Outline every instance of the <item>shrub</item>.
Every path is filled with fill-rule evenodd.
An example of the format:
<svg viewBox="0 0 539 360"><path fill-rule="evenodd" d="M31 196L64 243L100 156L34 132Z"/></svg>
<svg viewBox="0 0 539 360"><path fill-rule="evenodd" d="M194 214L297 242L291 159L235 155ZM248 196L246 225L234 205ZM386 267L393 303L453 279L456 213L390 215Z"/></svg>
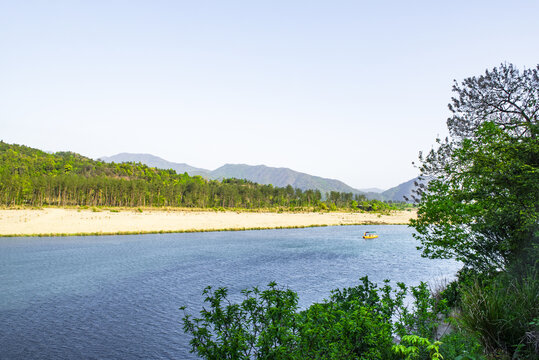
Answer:
<svg viewBox="0 0 539 360"><path fill-rule="evenodd" d="M393 347L395 334L404 339L408 335L432 335L440 306L430 295L425 284L410 288L415 311L409 309L403 304L409 289L400 282L394 290L386 280L383 287L379 288L364 276L358 286L333 291L329 299L321 303L314 304L304 311L298 311L297 294L291 290L278 288L273 282L263 292L257 288L242 291L244 298L240 303L230 302L226 288L220 288L214 291L209 287L204 290L205 301L210 306L200 312L201 317L194 318L186 313L185 306L183 321L185 332L191 335L191 351L206 359L401 359ZM425 359L439 352L437 342L436 349L426 347L419 354Z"/></svg>
<svg viewBox="0 0 539 360"><path fill-rule="evenodd" d="M448 307L451 308L461 308L462 289L469 287L478 281L482 283L490 281L494 278L495 274L480 273L472 269L464 267L457 272L457 279L444 286L440 286L441 290L437 291L436 297L440 300L445 300Z"/></svg>
<svg viewBox="0 0 539 360"><path fill-rule="evenodd" d="M536 272L531 272L526 275L518 277L510 273L501 274L493 280L481 282L477 281L462 291L462 310L461 319L464 326L471 331L477 333L480 341L489 353L498 353L502 352L515 359L537 358L539 354L537 347L537 338L533 336L539 332L535 319L539 318L539 283Z"/></svg>
<svg viewBox="0 0 539 360"><path fill-rule="evenodd" d="M448 307L453 308L460 307L460 292L458 279L449 283L439 294L439 298L446 301Z"/></svg>
<svg viewBox="0 0 539 360"><path fill-rule="evenodd" d="M439 340L441 341L440 352L444 359L463 360L481 360L485 359L483 355L483 348L475 335L465 331L465 330L457 326L455 330L444 336Z"/></svg>
<svg viewBox="0 0 539 360"><path fill-rule="evenodd" d="M440 348L441 342L435 340L432 344L428 339L415 335L407 335L402 338L401 343L392 347L393 351L397 354L401 355L406 360L421 358L427 358L433 360L441 360L444 358L440 352Z"/></svg>

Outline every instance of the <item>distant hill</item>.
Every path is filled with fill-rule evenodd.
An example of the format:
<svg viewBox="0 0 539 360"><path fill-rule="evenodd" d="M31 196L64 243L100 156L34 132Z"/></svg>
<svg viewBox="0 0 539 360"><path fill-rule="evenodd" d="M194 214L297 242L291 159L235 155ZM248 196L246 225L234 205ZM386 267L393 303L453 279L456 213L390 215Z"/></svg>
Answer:
<svg viewBox="0 0 539 360"><path fill-rule="evenodd" d="M233 178L246 179L261 184L271 184L278 187L286 187L287 185L304 190L311 189L315 189L319 190L324 194L331 191L346 192L350 192L356 194L362 194L363 192L353 188L338 180L319 177L299 172L286 168L278 168L261 165L253 166L241 164L227 164L209 173L212 179Z"/></svg>
<svg viewBox="0 0 539 360"><path fill-rule="evenodd" d="M331 191L346 192L350 192L356 194L363 194L363 192L353 188L339 180L324 178L295 171L291 169L270 167L263 165L254 166L242 164L227 164L212 171L206 169L198 168L192 166L184 163L174 163L153 155L149 154L120 153L109 157L100 157L101 160L107 162L139 162L146 165L162 169L172 169L179 173L187 172L191 176L196 175L200 175L206 178L213 179L233 178L244 179L264 185L271 184L277 187L286 187L287 185L304 190L310 189L319 190L324 194Z"/></svg>
<svg viewBox="0 0 539 360"><path fill-rule="evenodd" d="M375 199L389 201L405 201L404 196L411 200L412 196L412 190L416 189L415 182L421 183L426 183L426 181L420 181L417 177L406 182L400 184L394 187L377 194L372 192L368 193L367 196L370 199Z"/></svg>
<svg viewBox="0 0 539 360"><path fill-rule="evenodd" d="M320 192L305 192L291 191L287 188L260 184L240 179L230 179L226 181L210 181L199 176L190 176L184 173L178 174L173 170L156 168L137 162L108 163L94 160L73 152L58 152L49 154L40 150L21 145L0 142L0 206L88 206L151 207L156 206L202 208L223 208L274 209L317 207L322 208ZM352 204L352 199L339 196L331 203L339 208L348 210Z"/></svg>
<svg viewBox="0 0 539 360"><path fill-rule="evenodd" d="M298 172L288 168L276 168L263 165L227 164L213 171L194 167L184 163L174 163L150 154L142 154L122 153L113 156L100 158L106 162L139 162L149 166L164 169L173 169L178 173L186 172L190 175L200 175L206 178L213 179L233 178L244 179L261 184L271 184L277 187L286 187L287 185L304 190L308 189L319 190L324 194L331 191L348 192L355 194L364 194L370 199L404 201L403 196L411 197L411 191L414 187L414 182L416 178L384 191L378 188L359 190L352 187L339 180L320 177Z"/></svg>
<svg viewBox="0 0 539 360"><path fill-rule="evenodd" d="M179 174L187 173L192 176L199 175L207 177L210 172L209 170L194 167L184 163L174 163L153 155L149 154L121 153L108 157L101 157L100 160L107 162L113 162L117 163L128 162L133 162L137 163L139 162L148 166L160 169L173 169Z"/></svg>

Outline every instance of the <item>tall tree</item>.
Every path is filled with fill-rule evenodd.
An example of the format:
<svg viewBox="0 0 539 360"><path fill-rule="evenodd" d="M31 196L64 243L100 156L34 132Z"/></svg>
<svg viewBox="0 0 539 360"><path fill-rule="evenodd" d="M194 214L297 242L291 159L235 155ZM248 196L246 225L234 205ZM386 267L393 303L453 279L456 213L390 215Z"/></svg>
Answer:
<svg viewBox="0 0 539 360"><path fill-rule="evenodd" d="M422 176L432 179L422 194L417 219L413 222L425 256L436 258L456 258L470 267L483 271L502 269L519 260L528 259L532 262L538 248L539 178L538 109L539 85L538 68L520 72L512 65L503 64L482 76L469 78L452 88L457 95L449 106L454 115L447 122L451 137L443 141L438 141L439 147L420 159L422 163L421 170Z"/></svg>
<svg viewBox="0 0 539 360"><path fill-rule="evenodd" d="M488 121L497 125L505 132L515 137L536 136L533 128L537 126L539 115L539 65L534 69L525 69L521 72L511 64L501 64L499 68L486 71L484 75L467 78L460 85L456 80L453 89L457 96L452 98L449 108L453 115L449 118L447 124L449 130L454 139L475 137L475 132L481 124Z"/></svg>

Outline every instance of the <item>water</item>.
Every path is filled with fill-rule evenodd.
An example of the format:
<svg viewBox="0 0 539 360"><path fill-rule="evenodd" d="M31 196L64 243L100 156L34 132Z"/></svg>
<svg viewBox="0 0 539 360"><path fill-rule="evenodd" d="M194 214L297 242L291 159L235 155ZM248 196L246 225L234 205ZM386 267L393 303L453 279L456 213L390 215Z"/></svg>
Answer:
<svg viewBox="0 0 539 360"><path fill-rule="evenodd" d="M273 280L298 292L301 307L324 300L332 289L356 285L360 276L368 275L370 279L379 282L386 278L412 285L428 280L441 281L454 275L460 266L453 261L424 259L416 249L417 243L411 236L412 230L405 226L348 226L304 229L92 237L0 238L0 359L195 359L189 352L189 339L182 331L180 306L187 305L191 313L197 312L203 302L202 291L207 285L228 287L231 294L238 295L241 289L266 285ZM360 235L367 230L376 230L380 235L379 239L363 240Z"/></svg>

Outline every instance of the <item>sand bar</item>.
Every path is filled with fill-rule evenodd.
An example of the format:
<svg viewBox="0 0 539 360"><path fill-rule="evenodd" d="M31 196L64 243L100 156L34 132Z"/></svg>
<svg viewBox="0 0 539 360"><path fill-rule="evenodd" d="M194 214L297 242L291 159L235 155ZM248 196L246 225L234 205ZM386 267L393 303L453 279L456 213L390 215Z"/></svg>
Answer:
<svg viewBox="0 0 539 360"><path fill-rule="evenodd" d="M96 212L88 209L43 208L45 209L25 209L21 210L13 209L0 210L0 236L50 235L138 233L178 232L232 230L270 228L286 228L333 225L382 224L405 224L417 214L413 211L400 211L385 215L366 213L351 213L331 212L327 213L309 212L296 213L248 212L240 212L228 211L222 212L208 211L154 210L145 210L141 212L129 209L117 211L101 210Z"/></svg>

